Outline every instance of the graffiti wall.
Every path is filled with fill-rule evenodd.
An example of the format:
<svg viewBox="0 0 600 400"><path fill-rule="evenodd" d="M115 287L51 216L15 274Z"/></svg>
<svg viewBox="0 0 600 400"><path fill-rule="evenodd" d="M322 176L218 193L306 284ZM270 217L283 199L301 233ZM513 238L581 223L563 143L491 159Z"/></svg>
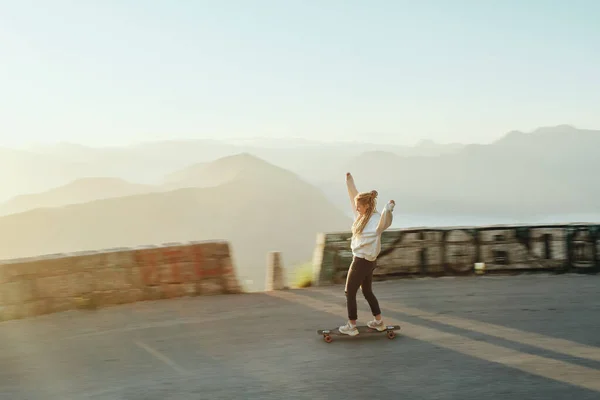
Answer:
<svg viewBox="0 0 600 400"><path fill-rule="evenodd" d="M582 270L593 270L597 269L600 256L598 251L599 231L600 226L571 226L567 230L568 257L571 265L575 268Z"/></svg>
<svg viewBox="0 0 600 400"><path fill-rule="evenodd" d="M425 228L389 230L382 235L382 250L377 262L378 266L374 275L381 279L394 276L431 276L472 274L476 263L483 263L485 273L513 272L538 270L564 272L568 271L597 272L600 268L600 225L584 224L568 224L564 225L506 225L475 227L453 227L430 229ZM313 280L317 285L344 282L352 257L350 246L351 232L322 233L318 236L313 259Z"/></svg>
<svg viewBox="0 0 600 400"><path fill-rule="evenodd" d="M392 275L397 272L421 275L435 275L443 272L443 261L444 257L443 240L443 232L437 231L399 231L392 243L386 243L386 247L382 252L378 260L378 267L374 275L382 276L387 275Z"/></svg>

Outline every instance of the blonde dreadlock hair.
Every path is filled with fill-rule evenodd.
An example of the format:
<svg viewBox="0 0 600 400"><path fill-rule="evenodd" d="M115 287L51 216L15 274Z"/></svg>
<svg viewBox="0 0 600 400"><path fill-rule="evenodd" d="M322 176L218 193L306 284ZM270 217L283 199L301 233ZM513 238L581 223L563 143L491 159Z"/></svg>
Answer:
<svg viewBox="0 0 600 400"><path fill-rule="evenodd" d="M364 214L358 216L358 217L354 222L352 227L352 231L353 235L360 234L368 222L376 208L378 192L375 190L368 192L362 192L358 194L355 198L357 202L366 206L367 208Z"/></svg>

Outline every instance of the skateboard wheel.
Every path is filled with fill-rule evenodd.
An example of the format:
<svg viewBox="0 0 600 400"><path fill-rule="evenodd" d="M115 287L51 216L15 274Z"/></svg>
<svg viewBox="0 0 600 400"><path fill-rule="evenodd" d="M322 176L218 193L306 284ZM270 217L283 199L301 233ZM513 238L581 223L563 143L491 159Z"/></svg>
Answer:
<svg viewBox="0 0 600 400"><path fill-rule="evenodd" d="M332 342L332 338L328 335L325 335L324 338L325 342L329 343Z"/></svg>
<svg viewBox="0 0 600 400"><path fill-rule="evenodd" d="M395 336L395 332L393 331L389 331L388 330L387 335L389 339L393 339Z"/></svg>

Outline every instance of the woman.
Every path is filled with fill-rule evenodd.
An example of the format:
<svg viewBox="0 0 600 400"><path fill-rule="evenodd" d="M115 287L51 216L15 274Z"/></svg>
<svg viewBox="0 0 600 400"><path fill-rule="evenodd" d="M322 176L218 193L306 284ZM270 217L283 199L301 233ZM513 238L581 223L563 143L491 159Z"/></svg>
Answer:
<svg viewBox="0 0 600 400"><path fill-rule="evenodd" d="M376 260L381 248L381 233L391 225L393 218L392 212L396 203L392 200L388 203L381 214L376 210L377 191L365 192L358 193L351 173L346 173L346 183L355 219L352 228L352 236L351 245L353 260L349 268L345 286L348 314L348 322L339 328L340 333L355 336L359 333L356 327L357 313L356 295L359 287L362 287L362 292L370 307L375 319L366 324L371 328L380 331L386 330L382 319L378 301L372 290L372 280L373 272L376 266Z"/></svg>

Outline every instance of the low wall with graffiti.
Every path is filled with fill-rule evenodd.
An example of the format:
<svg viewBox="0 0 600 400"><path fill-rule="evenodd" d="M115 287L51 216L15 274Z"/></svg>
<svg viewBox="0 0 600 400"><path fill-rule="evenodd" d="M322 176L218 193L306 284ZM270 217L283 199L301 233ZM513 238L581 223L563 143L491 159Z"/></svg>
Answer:
<svg viewBox="0 0 600 400"><path fill-rule="evenodd" d="M0 261L0 320L15 319L74 309L91 309L146 300L153 300L186 296L209 295L225 293L240 293L241 289L233 266L228 242L198 242L108 250L104 251L53 255L41 257Z"/></svg>
<svg viewBox="0 0 600 400"><path fill-rule="evenodd" d="M395 276L427 276L460 275L475 273L476 262L485 265L484 273L541 270L562 272L571 271L596 272L600 270L600 224L568 224L564 225L501 225L478 227L418 228L387 230L382 236L382 248L374 275L379 279ZM352 257L350 246L351 232L336 232L318 235L313 260L313 284L318 285L344 282Z"/></svg>

